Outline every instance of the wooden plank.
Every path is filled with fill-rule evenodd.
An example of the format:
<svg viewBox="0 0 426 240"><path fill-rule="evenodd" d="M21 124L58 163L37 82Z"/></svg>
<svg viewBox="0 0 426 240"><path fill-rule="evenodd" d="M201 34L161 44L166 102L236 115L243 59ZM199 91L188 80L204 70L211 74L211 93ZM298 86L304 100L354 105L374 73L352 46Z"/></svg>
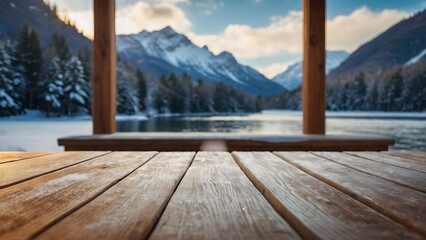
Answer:
<svg viewBox="0 0 426 240"><path fill-rule="evenodd" d="M426 173L426 161L424 162L419 161L400 157L387 155L387 154L375 152L346 152L349 154L360 157L387 164L391 165L405 168Z"/></svg>
<svg viewBox="0 0 426 240"><path fill-rule="evenodd" d="M375 150L379 151L388 149L388 146L393 144L394 140L388 138L376 137L343 136L327 135L304 135L294 136L237 134L217 133L209 133L205 134L199 133L118 133L114 134L105 134L89 136L79 136L64 138L58 140L59 144L65 146L66 150L88 150L137 151L151 150L160 151L191 151L206 150L203 146L220 141L226 146L222 151L287 151L292 150L303 151L307 150L324 151L340 151L347 150L356 151Z"/></svg>
<svg viewBox="0 0 426 240"><path fill-rule="evenodd" d="M36 178L21 184L16 185L0 190L0 200L1 204L0 213L0 218L3 222L0 225L0 239L25 239L30 238L62 219L74 211L83 206L95 198L128 175L155 155L155 152L130 153L113 153L49 174Z"/></svg>
<svg viewBox="0 0 426 240"><path fill-rule="evenodd" d="M3 163L21 160L30 158L35 157L47 155L52 154L52 152L0 152L0 164Z"/></svg>
<svg viewBox="0 0 426 240"><path fill-rule="evenodd" d="M235 162L229 153L221 152L200 152L196 156L191 166L176 190L152 234L149 239L300 239L294 231L280 216L272 207L244 174Z"/></svg>
<svg viewBox="0 0 426 240"><path fill-rule="evenodd" d="M41 234L35 239L145 239L149 234L156 223L173 193L189 166L195 153L178 153L175 152L171 153L161 153L127 177L112 187L95 199Z"/></svg>
<svg viewBox="0 0 426 240"><path fill-rule="evenodd" d="M335 152L315 152L313 154L358 170L372 175L380 177L387 180L412 188L426 193L426 173L421 173L412 170L370 160L353 156L347 154Z"/></svg>
<svg viewBox="0 0 426 240"><path fill-rule="evenodd" d="M234 152L233 154L237 162L250 179L274 207L297 231L304 239L401 239L416 238L421 239L420 235L414 234L403 226L394 222L336 189L298 169L285 161L269 152Z"/></svg>
<svg viewBox="0 0 426 240"><path fill-rule="evenodd" d="M395 221L416 231L426 237L426 194L362 172L347 167L306 152L278 152L276 154L295 166L313 176L321 180L372 208Z"/></svg>
<svg viewBox="0 0 426 240"><path fill-rule="evenodd" d="M304 0L303 3L303 81L302 86L303 132L306 134L325 134L325 14L325 0Z"/></svg>
<svg viewBox="0 0 426 240"><path fill-rule="evenodd" d="M387 152L382 152L386 154L409 159L416 160L424 162L426 161L426 152L393 152L385 151Z"/></svg>
<svg viewBox="0 0 426 240"><path fill-rule="evenodd" d="M113 133L116 129L115 114L116 116L116 47L115 24L115 0L94 0L94 29L93 52L93 77L92 90L93 94L92 103L93 134Z"/></svg>
<svg viewBox="0 0 426 240"><path fill-rule="evenodd" d="M45 174L80 163L108 153L109 152L65 152L44 156L36 157L29 159L25 161L19 161L4 163L0 165L0 189L5 187L25 181L41 175Z"/></svg>

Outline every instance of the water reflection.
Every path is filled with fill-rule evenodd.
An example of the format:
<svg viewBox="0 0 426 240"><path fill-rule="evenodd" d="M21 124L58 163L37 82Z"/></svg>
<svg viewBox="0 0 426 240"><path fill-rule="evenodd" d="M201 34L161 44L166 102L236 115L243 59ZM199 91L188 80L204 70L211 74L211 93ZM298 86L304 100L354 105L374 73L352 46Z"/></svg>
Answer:
<svg viewBox="0 0 426 240"><path fill-rule="evenodd" d="M226 116L204 117L164 117L150 118L146 120L125 120L117 122L117 128L119 132L229 132L238 134L245 133L279 135L297 135L302 133L302 122L300 113L278 112L267 112L265 113L253 114L245 116ZM386 136L395 138L397 142L393 149L426 150L426 121L423 119L374 119L370 118L366 119L362 118L328 118L326 122L327 126L327 134L338 135L373 135Z"/></svg>

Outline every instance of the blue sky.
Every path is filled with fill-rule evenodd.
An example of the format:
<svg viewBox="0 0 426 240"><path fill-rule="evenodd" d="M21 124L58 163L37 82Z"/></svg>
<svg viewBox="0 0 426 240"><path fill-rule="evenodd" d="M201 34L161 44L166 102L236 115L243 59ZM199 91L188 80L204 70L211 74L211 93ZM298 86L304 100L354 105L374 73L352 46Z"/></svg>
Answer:
<svg viewBox="0 0 426 240"><path fill-rule="evenodd" d="M255 68L270 77L285 70L289 65L301 59L302 49L301 29L302 9L302 0L143 0L117 0L116 22L118 34L136 33L144 29L150 31L157 30L169 25L177 31L186 35L196 44L200 46L207 45L216 55L225 50L232 53L241 62ZM426 0L343 0L327 0L327 50L343 50L352 52L363 43L371 39L397 22L425 8ZM50 0L58 5L60 11L72 19L90 36L93 30L92 23L92 1L86 0Z"/></svg>

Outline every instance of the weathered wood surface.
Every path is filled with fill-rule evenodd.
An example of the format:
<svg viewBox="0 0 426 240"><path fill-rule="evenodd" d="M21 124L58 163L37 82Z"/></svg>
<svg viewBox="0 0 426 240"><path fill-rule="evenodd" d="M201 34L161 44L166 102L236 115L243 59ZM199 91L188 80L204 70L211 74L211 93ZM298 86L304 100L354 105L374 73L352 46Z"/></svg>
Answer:
<svg viewBox="0 0 426 240"><path fill-rule="evenodd" d="M348 154L333 152L314 152L313 154L341 164L358 170L372 175L380 177L389 181L393 182L418 190L426 193L426 173L422 174L416 171L387 164L353 156Z"/></svg>
<svg viewBox="0 0 426 240"><path fill-rule="evenodd" d="M191 166L176 191L152 234L150 239L299 239L298 235L294 231L280 216L272 207L244 174L235 162L229 153L209 152L202 152L197 154Z"/></svg>
<svg viewBox="0 0 426 240"><path fill-rule="evenodd" d="M182 177L188 168L192 160L195 153L181 153L172 152L168 153L161 153L127 177L109 189L104 193L60 222L38 236L37 239L145 239L149 234L156 223Z"/></svg>
<svg viewBox="0 0 426 240"><path fill-rule="evenodd" d="M107 154L107 152L65 152L65 153L46 155L48 156L41 156L28 159L24 161L16 161L0 164L0 189L10 185L18 183L41 175L74 165L102 155Z"/></svg>
<svg viewBox="0 0 426 240"><path fill-rule="evenodd" d="M426 162L426 152L382 152L386 154L387 154L404 158Z"/></svg>
<svg viewBox="0 0 426 240"><path fill-rule="evenodd" d="M53 154L50 152L1 152L0 157L0 164L2 163L16 161L30 158L40 156L48 155L49 154Z"/></svg>
<svg viewBox="0 0 426 240"><path fill-rule="evenodd" d="M291 136L269 135L245 135L221 133L210 133L206 134L198 133L118 133L114 134L104 134L88 136L79 136L63 138L58 140L59 145L65 146L66 151L75 150L86 151L90 150L101 151L144 151L148 150L163 151L202 151L207 150L203 147L212 143L222 142L222 151L304 151L308 150L317 151L342 151L346 150L357 151L378 151L387 150L389 146L394 144L394 140L388 138L378 137L343 136L325 135L307 135Z"/></svg>
<svg viewBox="0 0 426 240"><path fill-rule="evenodd" d="M250 179L274 207L297 231L304 239L394 239L421 238L420 236L411 232L406 228L398 224L336 189L302 171L280 158L268 152L233 152L234 156L240 166Z"/></svg>
<svg viewBox="0 0 426 240"><path fill-rule="evenodd" d="M28 158L0 164L0 180L7 184L0 188L0 239L189 239L329 239L417 239L426 237L426 193L423 192L426 174L420 171L397 166L400 162L415 164L423 161L393 155L389 152L369 153L363 157L356 157L353 153L299 152L237 152L225 152L173 152L65 152L31 157L30 152ZM388 156L392 158L392 164L368 159L369 154L375 158ZM0 153L0 158L11 153Z"/></svg>
<svg viewBox="0 0 426 240"><path fill-rule="evenodd" d="M0 239L26 239L34 236L89 202L105 191L113 185L127 176L157 153L153 152L145 152L143 153L113 153L103 156L48 174L39 177L20 184L14 185L4 189L0 189L0 217L1 221L0 228Z"/></svg>
<svg viewBox="0 0 426 240"><path fill-rule="evenodd" d="M282 158L300 169L321 180L383 214L391 219L416 231L426 237L426 194L400 185L369 174L364 173L326 159L304 152L277 152L276 154Z"/></svg>
<svg viewBox="0 0 426 240"><path fill-rule="evenodd" d="M426 161L420 161L396 156L392 156L387 154L375 152L348 152L348 154L350 154L368 159L392 165L410 169L426 173Z"/></svg>

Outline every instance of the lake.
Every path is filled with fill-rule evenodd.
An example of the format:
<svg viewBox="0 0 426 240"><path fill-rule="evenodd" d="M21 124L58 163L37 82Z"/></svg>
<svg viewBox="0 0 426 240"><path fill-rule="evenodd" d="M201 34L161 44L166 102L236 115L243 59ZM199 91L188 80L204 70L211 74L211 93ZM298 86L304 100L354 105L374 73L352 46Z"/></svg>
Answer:
<svg viewBox="0 0 426 240"><path fill-rule="evenodd" d="M229 132L237 134L246 133L280 135L297 135L302 133L302 121L300 112L286 111L266 111L262 113L236 116L186 117L172 117L138 118L118 117L117 130L123 132L147 131L152 132ZM421 150L426 151L426 113L413 114L395 113L379 113L359 112L343 113L330 113L327 119L327 134L338 135L375 135L392 137L396 139L397 143L392 149L399 150ZM56 142L57 138L66 136L91 134L92 124L90 119L50 119L38 118L34 119L23 116L0 119L0 150L19 151L59 151L63 150Z"/></svg>

